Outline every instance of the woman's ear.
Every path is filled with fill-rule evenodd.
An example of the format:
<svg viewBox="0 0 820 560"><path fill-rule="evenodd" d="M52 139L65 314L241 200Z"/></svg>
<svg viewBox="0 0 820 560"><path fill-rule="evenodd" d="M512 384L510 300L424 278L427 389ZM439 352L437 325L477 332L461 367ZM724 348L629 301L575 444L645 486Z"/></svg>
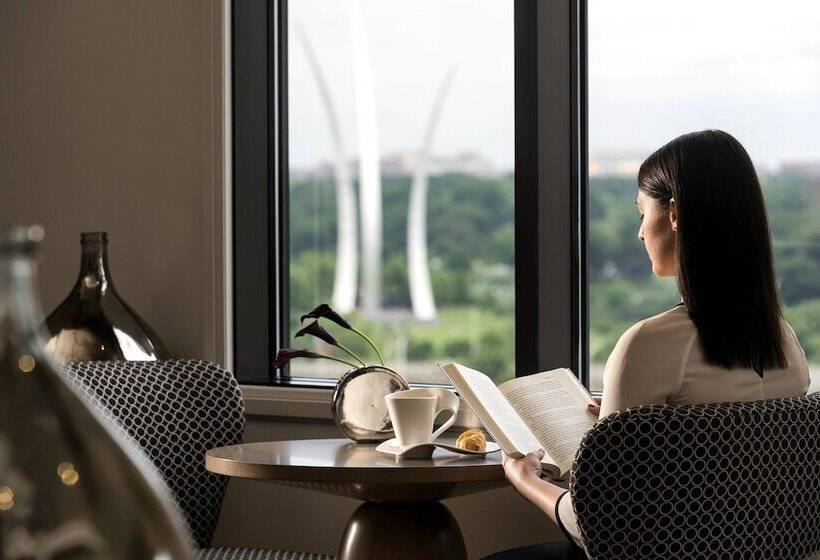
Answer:
<svg viewBox="0 0 820 560"><path fill-rule="evenodd" d="M678 216L674 197L670 199L669 206L669 217L672 229L672 230L676 232L678 228Z"/></svg>

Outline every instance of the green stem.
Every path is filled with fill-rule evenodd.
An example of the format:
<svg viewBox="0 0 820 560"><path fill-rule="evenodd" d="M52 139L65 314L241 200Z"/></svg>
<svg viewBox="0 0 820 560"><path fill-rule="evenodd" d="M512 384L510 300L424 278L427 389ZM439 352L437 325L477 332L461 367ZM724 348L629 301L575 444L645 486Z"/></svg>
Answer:
<svg viewBox="0 0 820 560"><path fill-rule="evenodd" d="M351 367L356 368L360 367L354 363L335 357L327 355L321 355L311 359L322 359L322 358L331 360L349 365Z"/></svg>
<svg viewBox="0 0 820 560"><path fill-rule="evenodd" d="M366 364L361 358L346 347L337 341L336 346L344 351L363 365L361 366L365 366Z"/></svg>
<svg viewBox="0 0 820 560"><path fill-rule="evenodd" d="M385 365L384 360L379 350L372 340L363 333L354 327L350 326L351 330L366 340L369 345L374 349L381 363L381 365Z"/></svg>

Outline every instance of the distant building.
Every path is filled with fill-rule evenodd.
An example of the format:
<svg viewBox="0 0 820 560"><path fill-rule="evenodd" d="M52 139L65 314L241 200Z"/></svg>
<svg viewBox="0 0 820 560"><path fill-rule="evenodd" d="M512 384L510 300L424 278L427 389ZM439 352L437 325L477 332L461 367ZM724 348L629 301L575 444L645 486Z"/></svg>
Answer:
<svg viewBox="0 0 820 560"><path fill-rule="evenodd" d="M788 175L795 175L814 178L820 178L820 160L784 161L780 166L780 173Z"/></svg>
<svg viewBox="0 0 820 560"><path fill-rule="evenodd" d="M432 176L450 173L455 173L487 178L503 177L507 172L498 168L491 162L476 152L462 152L449 156L431 156L426 163L428 175ZM418 160L417 154L406 152L402 152L387 155L381 158L381 175L386 178L412 176ZM322 162L313 167L307 168L292 168L290 174L294 181L314 180L333 177L334 167L330 162ZM350 162L355 179L358 173L357 159Z"/></svg>
<svg viewBox="0 0 820 560"><path fill-rule="evenodd" d="M290 180L296 182L305 182L316 181L324 179L334 179L334 163L323 161L312 167L290 167ZM350 171L354 177L358 174L356 169L351 167Z"/></svg>
<svg viewBox="0 0 820 560"><path fill-rule="evenodd" d="M639 149L608 149L596 151L589 160L588 171L590 177L616 176L619 177L636 177L641 164L648 154L648 151Z"/></svg>
<svg viewBox="0 0 820 560"><path fill-rule="evenodd" d="M463 152L450 156L431 156L426 163L429 176L453 173L482 177L497 177L503 174L500 170L495 167L491 162L475 152ZM389 154L382 158L382 172L385 177L394 177L407 176L412 174L417 164L417 156L412 153Z"/></svg>

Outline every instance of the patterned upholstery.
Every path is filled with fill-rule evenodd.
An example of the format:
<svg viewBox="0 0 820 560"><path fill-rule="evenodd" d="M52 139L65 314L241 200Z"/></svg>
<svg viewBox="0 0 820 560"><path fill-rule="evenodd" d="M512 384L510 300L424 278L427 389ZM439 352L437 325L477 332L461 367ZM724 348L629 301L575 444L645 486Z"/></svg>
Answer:
<svg viewBox="0 0 820 560"><path fill-rule="evenodd" d="M228 478L208 473L204 467L204 454L211 448L241 443L245 419L244 402L238 385L233 375L215 364L199 360L162 360L150 362L101 361L65 363L62 370L69 381L119 430L136 441L159 470L181 508L197 545L204 548L209 545L217 523ZM333 556L270 550L230 548L199 549L196 560L334 560Z"/></svg>
<svg viewBox="0 0 820 560"><path fill-rule="evenodd" d="M234 548L217 548L200 551L196 556L196 560L336 560L333 556L327 555L295 552L286 552L269 550Z"/></svg>
<svg viewBox="0 0 820 560"><path fill-rule="evenodd" d="M744 558L765 559L795 559L813 557L820 549L820 393L804 397L749 402L682 406L652 405L614 413L602 420L584 436L571 473L570 486L580 529L590 559Z"/></svg>
<svg viewBox="0 0 820 560"><path fill-rule="evenodd" d="M216 526L227 484L227 478L209 473L204 468L204 453L211 448L240 443L244 427L244 403L237 383L232 374L212 363L196 360L166 360L151 362L102 361L66 363L62 368L67 377L119 429L123 430L137 442L160 471L181 508L197 545L208 546Z"/></svg>

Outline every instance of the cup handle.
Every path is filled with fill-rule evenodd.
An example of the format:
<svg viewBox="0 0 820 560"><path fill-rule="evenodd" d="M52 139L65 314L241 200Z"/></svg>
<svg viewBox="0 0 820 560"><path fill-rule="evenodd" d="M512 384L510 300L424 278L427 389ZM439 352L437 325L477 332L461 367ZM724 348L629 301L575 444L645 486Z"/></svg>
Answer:
<svg viewBox="0 0 820 560"><path fill-rule="evenodd" d="M434 418L438 416L442 411L448 410L452 413L451 417L446 420L431 436L431 441L435 441L438 437L454 424L455 420L456 420L457 410L452 407L447 406L438 408L435 413Z"/></svg>

